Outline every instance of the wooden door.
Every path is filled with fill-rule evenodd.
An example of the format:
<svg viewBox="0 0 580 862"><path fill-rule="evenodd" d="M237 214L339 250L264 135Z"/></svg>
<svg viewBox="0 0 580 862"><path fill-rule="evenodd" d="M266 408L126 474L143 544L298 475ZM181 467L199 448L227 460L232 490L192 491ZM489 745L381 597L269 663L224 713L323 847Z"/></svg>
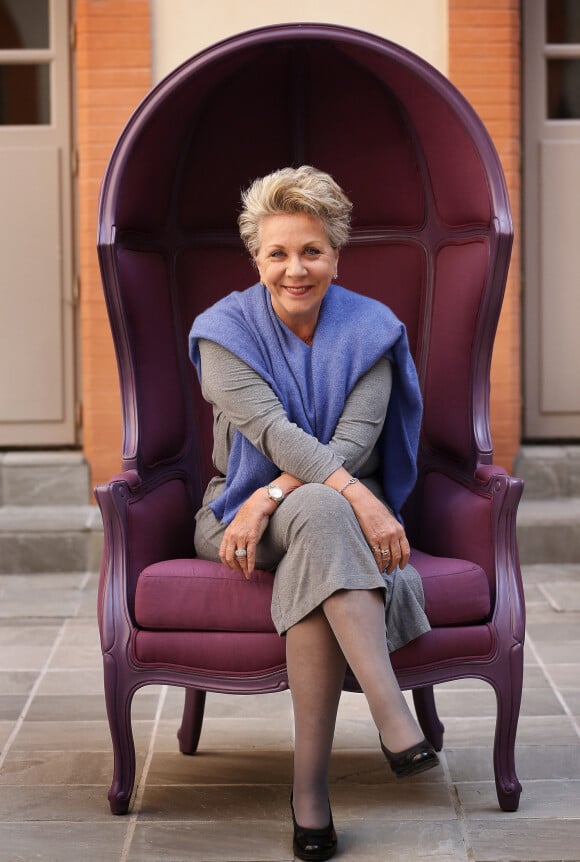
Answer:
<svg viewBox="0 0 580 862"><path fill-rule="evenodd" d="M76 443L75 400L75 307L73 282L71 127L70 118L70 8L66 0L0 0L0 447L70 445Z"/></svg>
<svg viewBox="0 0 580 862"><path fill-rule="evenodd" d="M525 308L525 403L524 434L529 439L553 439L572 440L580 438L580 2L576 0L527 0L522 5L524 25L524 106Z"/></svg>

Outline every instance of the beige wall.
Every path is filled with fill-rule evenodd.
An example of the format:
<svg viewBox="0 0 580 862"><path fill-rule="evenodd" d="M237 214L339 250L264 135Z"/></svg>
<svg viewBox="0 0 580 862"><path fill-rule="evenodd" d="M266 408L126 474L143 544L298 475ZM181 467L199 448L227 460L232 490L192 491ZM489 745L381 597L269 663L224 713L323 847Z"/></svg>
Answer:
<svg viewBox="0 0 580 862"><path fill-rule="evenodd" d="M446 75L447 71L448 37L448 0L347 0L270 0L194 0L151 0L152 24L152 79L155 84L183 61L204 48L224 38L249 29L270 24L304 21L345 25L368 31L398 43L417 53Z"/></svg>

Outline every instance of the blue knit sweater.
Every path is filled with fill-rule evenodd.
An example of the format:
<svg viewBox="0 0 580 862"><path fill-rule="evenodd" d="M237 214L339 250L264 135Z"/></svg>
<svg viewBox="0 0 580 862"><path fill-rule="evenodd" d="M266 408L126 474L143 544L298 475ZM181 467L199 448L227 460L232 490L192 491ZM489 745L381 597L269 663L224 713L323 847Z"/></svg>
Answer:
<svg viewBox="0 0 580 862"><path fill-rule="evenodd" d="M385 498L397 517L416 479L416 457L422 410L416 371L409 350L405 327L388 307L377 301L332 284L324 297L311 348L303 342L278 318L272 307L270 293L259 283L242 292L234 292L199 315L194 322L189 336L190 356L201 380L201 367L198 339L215 341L240 358L268 383L282 404L290 420L325 444L331 439L347 398L357 381L383 356L392 361L393 385L384 427L379 441L382 453L382 475ZM229 523L245 500L259 487L267 484L279 476L279 469L237 430L231 448L224 492L210 505L218 520Z"/></svg>

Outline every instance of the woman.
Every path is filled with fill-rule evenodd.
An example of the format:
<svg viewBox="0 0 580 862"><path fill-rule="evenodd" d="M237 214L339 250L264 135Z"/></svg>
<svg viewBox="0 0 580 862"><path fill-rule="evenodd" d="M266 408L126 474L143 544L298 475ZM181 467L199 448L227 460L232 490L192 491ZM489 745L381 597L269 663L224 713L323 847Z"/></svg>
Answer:
<svg viewBox="0 0 580 862"><path fill-rule="evenodd" d="M419 575L408 563L410 548L398 513L415 480L415 459L422 406L404 327L386 306L335 285L340 248L347 242L352 204L330 176L306 165L296 169L286 168L255 181L244 194L239 230L260 275L260 282L247 290L229 295L197 318L190 334L190 354L200 377L203 393L214 409L214 462L221 475L211 481L196 520L195 547L199 557L219 561L251 579L254 568L275 570L271 616L279 633L286 636L287 666L295 719L294 785L291 799L295 855L304 860L328 860L337 848L328 795L328 771L337 710L348 663L367 698L384 753L397 776L411 775L437 765L437 756L420 731L399 688L388 653L428 630Z"/></svg>

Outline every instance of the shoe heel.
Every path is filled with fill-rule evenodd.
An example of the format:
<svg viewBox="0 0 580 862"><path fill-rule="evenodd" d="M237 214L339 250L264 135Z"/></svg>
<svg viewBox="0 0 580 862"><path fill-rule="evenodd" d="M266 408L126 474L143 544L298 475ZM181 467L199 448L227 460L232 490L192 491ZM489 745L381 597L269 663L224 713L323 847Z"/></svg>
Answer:
<svg viewBox="0 0 580 862"><path fill-rule="evenodd" d="M379 739L382 750L393 772L397 778L409 777L423 772L435 767L439 764L439 759L434 749L431 745L425 738L418 743L400 752L396 753L389 751L383 743L379 734Z"/></svg>

